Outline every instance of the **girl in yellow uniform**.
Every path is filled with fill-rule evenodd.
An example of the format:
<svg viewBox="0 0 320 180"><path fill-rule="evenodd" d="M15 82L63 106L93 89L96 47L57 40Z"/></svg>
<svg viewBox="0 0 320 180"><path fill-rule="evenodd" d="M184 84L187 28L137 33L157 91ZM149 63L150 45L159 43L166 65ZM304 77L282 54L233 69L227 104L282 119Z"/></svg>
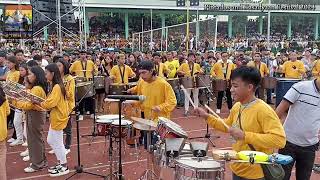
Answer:
<svg viewBox="0 0 320 180"><path fill-rule="evenodd" d="M12 104L17 107L25 111L26 111L26 125L28 149L19 155L27 157L29 156L31 164L23 170L27 173L31 173L36 171L41 170L47 166L47 160L45 154L45 144L43 138L43 127L46 120L46 111L38 106L30 102L12 100ZM44 99L46 98L47 87L47 83L45 78L45 74L43 70L40 66L34 66L28 70L28 75L26 79L27 82L26 85L29 84L31 87L30 93Z"/></svg>
<svg viewBox="0 0 320 180"><path fill-rule="evenodd" d="M50 110L50 126L47 139L48 143L54 151L56 156L59 163L55 166L48 169L51 177L61 176L69 173L69 170L67 166L66 150L63 143L63 129L67 126L68 120L68 108L66 96L66 90L63 83L57 64L50 64L45 68L46 78L49 83L49 86L51 90L47 98L44 102L40 103L41 107Z"/></svg>
<svg viewBox="0 0 320 180"><path fill-rule="evenodd" d="M10 109L8 101L6 99L5 94L3 91L2 87L0 87L0 170L1 178L6 179L6 147L5 142L7 135L7 124L6 119L10 112Z"/></svg>

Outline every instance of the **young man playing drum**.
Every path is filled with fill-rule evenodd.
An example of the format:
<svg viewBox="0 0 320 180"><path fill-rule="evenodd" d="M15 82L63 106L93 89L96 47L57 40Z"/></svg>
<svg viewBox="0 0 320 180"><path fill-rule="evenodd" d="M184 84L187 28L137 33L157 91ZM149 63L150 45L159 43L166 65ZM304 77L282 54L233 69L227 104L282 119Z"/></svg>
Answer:
<svg viewBox="0 0 320 180"><path fill-rule="evenodd" d="M226 93L228 107L229 111L232 107L232 99L229 85L230 77L232 70L234 70L235 66L232 62L228 60L229 56L227 52L222 52L221 57L222 55L222 60L219 61L215 64L213 66L210 73L213 78L214 76L214 78L227 81L227 87L225 91L221 91L218 92L217 103L217 108L216 113L218 113L218 115L221 111L223 98L224 96L224 92ZM213 87L214 90L217 87Z"/></svg>
<svg viewBox="0 0 320 180"><path fill-rule="evenodd" d="M196 58L194 53L189 53L188 56L188 62L182 63L180 67L179 67L177 71L179 75L181 75L185 77L193 77L198 74L203 74L203 72L199 64L195 63L195 58ZM189 106L189 99L187 96L191 94L191 90L193 94L194 103L196 107L198 107L199 101L199 88L195 87L192 89L187 89L188 94L185 94L185 104L184 102L185 110L185 116L189 115L188 114Z"/></svg>
<svg viewBox="0 0 320 180"><path fill-rule="evenodd" d="M114 83L121 84L128 84L129 80L129 78L133 78L136 76L132 69L127 65L125 65L125 55L123 54L119 54L117 58L118 61L118 65L114 66L111 70L110 73L110 77L113 81Z"/></svg>
<svg viewBox="0 0 320 180"><path fill-rule="evenodd" d="M261 80L260 74L256 68L245 66L235 68L231 75L231 82L232 86L230 91L234 99L237 103L233 106L228 117L224 120L215 116L210 115L203 109L199 108L195 109L195 113L201 117L206 119L210 126L216 129L230 134L234 140L233 142L232 149L237 152L245 150L251 150L248 144L251 144L256 150L270 155L274 149L283 148L286 140L284 130L280 121L280 120L274 110L267 104L263 101L255 97L255 92ZM260 164L240 163L231 163L231 169L233 173L233 180L245 180L249 179L254 180L264 180L264 175Z"/></svg>
<svg viewBox="0 0 320 180"><path fill-rule="evenodd" d="M320 78L309 81L302 81L293 85L285 95L283 99L277 108L276 111L278 115L281 119L285 119L284 127L287 138L286 146L282 149L279 150L279 153L291 156L294 160L293 162L283 167L285 171L285 176L284 180L289 180L291 175L292 169L295 163L296 171L296 179L310 179L315 158L315 151L318 150L319 142L318 134L320 129Z"/></svg>

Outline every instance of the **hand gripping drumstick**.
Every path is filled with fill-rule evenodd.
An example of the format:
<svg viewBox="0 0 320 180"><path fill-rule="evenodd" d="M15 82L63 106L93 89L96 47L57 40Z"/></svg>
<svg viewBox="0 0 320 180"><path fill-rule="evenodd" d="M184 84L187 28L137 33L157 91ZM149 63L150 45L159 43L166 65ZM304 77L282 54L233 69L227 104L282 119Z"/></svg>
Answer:
<svg viewBox="0 0 320 180"><path fill-rule="evenodd" d="M231 128L223 121L225 120L221 119L221 117L214 112L211 108L206 105L204 105L207 110L211 113L212 113L212 115L216 117L220 122L221 120L221 122L227 129Z"/></svg>
<svg viewBox="0 0 320 180"><path fill-rule="evenodd" d="M196 108L196 107L190 96L190 94L188 94L188 93L184 87L183 85L180 86L181 88L187 96L187 97L189 100L194 109Z"/></svg>

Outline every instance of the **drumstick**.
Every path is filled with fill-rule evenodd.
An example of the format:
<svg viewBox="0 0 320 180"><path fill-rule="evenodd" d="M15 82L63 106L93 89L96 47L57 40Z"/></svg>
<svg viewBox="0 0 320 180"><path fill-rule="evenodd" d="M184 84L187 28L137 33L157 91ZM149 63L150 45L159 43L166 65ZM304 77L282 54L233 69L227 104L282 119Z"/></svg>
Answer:
<svg viewBox="0 0 320 180"><path fill-rule="evenodd" d="M220 122L221 120L221 122L228 130L230 128L221 117L214 112L211 108L206 105L205 104L205 108L208 110L209 110L210 113L212 113L212 115L216 117Z"/></svg>
<svg viewBox="0 0 320 180"><path fill-rule="evenodd" d="M181 86L180 86L182 90L183 90L190 102L194 109L196 108L196 107L190 96L190 94L188 94L188 93L182 84Z"/></svg>

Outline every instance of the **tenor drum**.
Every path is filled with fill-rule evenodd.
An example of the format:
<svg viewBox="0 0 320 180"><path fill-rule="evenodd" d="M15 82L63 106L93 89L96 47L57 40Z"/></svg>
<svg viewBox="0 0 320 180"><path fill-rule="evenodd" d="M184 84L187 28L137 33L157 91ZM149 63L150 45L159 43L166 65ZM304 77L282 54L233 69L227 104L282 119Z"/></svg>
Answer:
<svg viewBox="0 0 320 180"><path fill-rule="evenodd" d="M111 84L109 87L109 94L114 95L122 95L126 93L124 93L127 89L127 85L123 84Z"/></svg>
<svg viewBox="0 0 320 180"><path fill-rule="evenodd" d="M120 138L119 126L122 126L121 127L121 138L126 138L130 132L132 128L132 121L122 119L121 121L121 125L120 125L119 120L119 119L115 120L111 123L111 126L112 136L116 138Z"/></svg>
<svg viewBox="0 0 320 180"><path fill-rule="evenodd" d="M111 129L111 125L113 121L119 119L118 115L101 115L103 116L98 116L96 122L98 134L97 132L98 137L99 136L106 136L110 135Z"/></svg>
<svg viewBox="0 0 320 180"><path fill-rule="evenodd" d="M198 77L197 75L195 79L196 81L196 87L199 88L210 88L211 86L211 79L210 75L198 75Z"/></svg>
<svg viewBox="0 0 320 180"><path fill-rule="evenodd" d="M138 101L128 100L122 103L122 113L126 119L130 119L132 117L141 117L141 110ZM118 114L119 112L119 100L111 99L106 98L104 101L104 114Z"/></svg>
<svg viewBox="0 0 320 180"><path fill-rule="evenodd" d="M160 116L158 123L156 131L158 135L159 135L161 140L165 140L167 138L187 138L188 136L186 132L182 129L182 127L171 121L165 118L161 117Z"/></svg>
<svg viewBox="0 0 320 180"><path fill-rule="evenodd" d="M179 80L179 78L169 78L171 79L167 79L167 82L171 85L173 89L178 89L180 85Z"/></svg>
<svg viewBox="0 0 320 180"><path fill-rule="evenodd" d="M193 89L195 86L195 82L194 77L183 77L181 78L180 79L180 84L184 86L185 89Z"/></svg>
<svg viewBox="0 0 320 180"><path fill-rule="evenodd" d="M228 85L227 81L222 79L214 79L212 82L213 87L214 91L218 92L223 91L225 91L227 89Z"/></svg>
<svg viewBox="0 0 320 180"><path fill-rule="evenodd" d="M78 75L75 79L76 84L77 83L80 83L88 81L87 78L83 77L78 77Z"/></svg>
<svg viewBox="0 0 320 180"><path fill-rule="evenodd" d="M104 106L103 104L104 108L103 107L104 111L104 114L117 114L119 113L119 109L118 104L119 101L114 99L110 99L106 98L104 101Z"/></svg>
<svg viewBox="0 0 320 180"><path fill-rule="evenodd" d="M94 76L95 88L96 89L104 89L105 87L105 77L103 76Z"/></svg>
<svg viewBox="0 0 320 180"><path fill-rule="evenodd" d="M81 83L77 83L76 86L77 93L76 96L76 100L78 101L84 97L85 98L94 96L95 92L93 88L92 87L92 82L83 82Z"/></svg>
<svg viewBox="0 0 320 180"><path fill-rule="evenodd" d="M274 77L264 77L262 80L262 88L265 89L275 89L277 85L277 79Z"/></svg>
<svg viewBox="0 0 320 180"><path fill-rule="evenodd" d="M208 158L204 158L200 159L193 157L182 157L180 158L175 160L175 180L186 180L184 179L193 180L223 180L224 178L224 169L219 162L212 160L214 159Z"/></svg>
<svg viewBox="0 0 320 180"><path fill-rule="evenodd" d="M300 81L299 79L289 79L283 78L279 78L277 79L276 96L276 106L278 106L282 100L283 98L283 97L292 86L294 84Z"/></svg>

